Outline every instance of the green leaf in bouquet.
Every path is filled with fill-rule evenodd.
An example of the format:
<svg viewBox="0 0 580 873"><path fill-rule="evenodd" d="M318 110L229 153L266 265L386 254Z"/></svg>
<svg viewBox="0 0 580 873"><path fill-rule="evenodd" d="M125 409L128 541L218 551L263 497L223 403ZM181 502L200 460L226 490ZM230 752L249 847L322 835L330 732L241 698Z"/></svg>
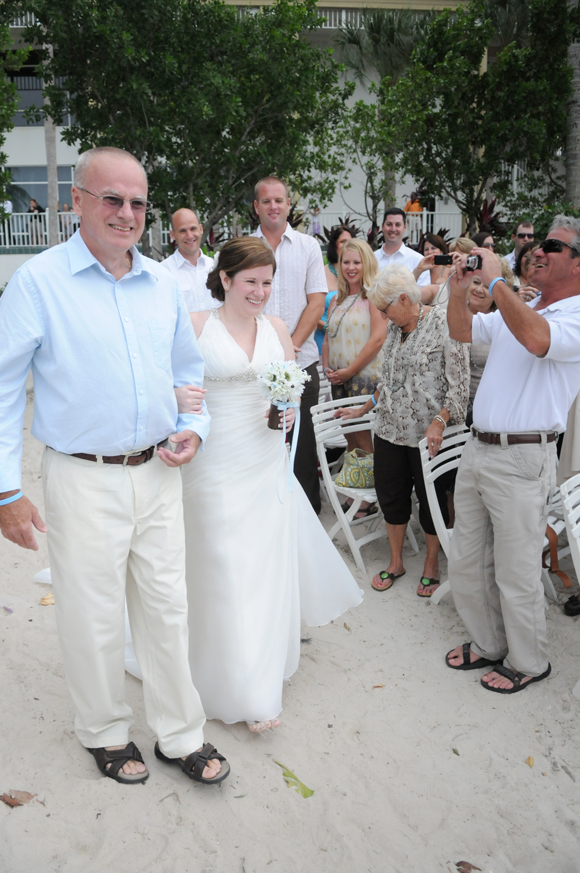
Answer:
<svg viewBox="0 0 580 873"><path fill-rule="evenodd" d="M283 771L282 775L288 787L292 787L304 798L308 798L314 794L314 791L310 789L296 777L294 773L287 768L280 762L274 759L274 763L281 767Z"/></svg>

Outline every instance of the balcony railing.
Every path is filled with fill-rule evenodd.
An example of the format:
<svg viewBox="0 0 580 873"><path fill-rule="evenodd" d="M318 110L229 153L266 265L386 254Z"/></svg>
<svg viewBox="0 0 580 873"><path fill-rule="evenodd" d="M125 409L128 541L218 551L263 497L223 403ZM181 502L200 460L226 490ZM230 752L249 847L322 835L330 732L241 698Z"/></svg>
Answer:
<svg viewBox="0 0 580 873"><path fill-rule="evenodd" d="M27 12L18 16L10 23L10 27L15 28L22 28L34 25L36 22L35 16L31 12Z"/></svg>

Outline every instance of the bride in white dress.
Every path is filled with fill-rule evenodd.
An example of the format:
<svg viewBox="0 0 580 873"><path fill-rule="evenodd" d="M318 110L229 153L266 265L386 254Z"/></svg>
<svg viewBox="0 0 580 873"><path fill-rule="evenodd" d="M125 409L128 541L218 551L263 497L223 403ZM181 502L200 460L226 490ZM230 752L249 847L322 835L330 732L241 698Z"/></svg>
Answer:
<svg viewBox="0 0 580 873"><path fill-rule="evenodd" d="M361 601L362 592L325 532L297 480L293 478L293 491L288 491L288 458L281 433L267 428L268 404L259 390L256 374L268 363L295 358L290 334L282 320L261 315L270 294L275 261L272 250L260 239L244 238L227 242L207 283L214 297L225 301L220 309L190 314L205 363L205 398L211 418L210 433L201 452L182 471L186 536L191 672L208 718L230 723L245 721L253 731L277 726L282 706L283 680L293 674L299 665L300 619L312 626L324 625ZM176 390L182 412L195 393L188 387ZM287 423L292 424L294 410L286 411Z"/></svg>

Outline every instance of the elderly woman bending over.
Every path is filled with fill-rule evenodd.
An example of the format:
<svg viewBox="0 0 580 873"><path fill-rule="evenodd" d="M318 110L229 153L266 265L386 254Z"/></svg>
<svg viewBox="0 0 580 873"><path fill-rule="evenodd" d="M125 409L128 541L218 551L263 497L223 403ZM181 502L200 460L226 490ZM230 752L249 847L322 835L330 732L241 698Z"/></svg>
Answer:
<svg viewBox="0 0 580 873"><path fill-rule="evenodd" d="M411 514L411 496L414 485L419 504L420 523L425 533L427 552L423 572L417 591L418 596L430 597L440 583L438 561L439 544L429 509L418 446L420 440L426 436L431 457L439 452L446 423L459 424L465 422L470 376L468 347L449 338L444 308L422 305L420 291L411 271L402 265L394 265L382 271L368 291L368 298L390 322L385 343L382 377L377 389L362 407L338 409L336 416L345 419L356 418L376 407L374 454L375 485L378 499L385 518L392 557L387 568L372 579L372 587L379 591L388 590L395 580L405 574L402 553L406 527ZM444 520L448 523L447 492L448 482L444 475L437 480L437 494Z"/></svg>

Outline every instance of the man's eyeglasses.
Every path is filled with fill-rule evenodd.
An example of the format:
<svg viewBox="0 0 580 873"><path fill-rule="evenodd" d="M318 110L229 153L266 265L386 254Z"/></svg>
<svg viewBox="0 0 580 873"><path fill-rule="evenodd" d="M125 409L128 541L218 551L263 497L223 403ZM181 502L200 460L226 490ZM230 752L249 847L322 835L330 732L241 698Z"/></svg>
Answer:
<svg viewBox="0 0 580 873"><path fill-rule="evenodd" d="M126 202L130 204L131 208L134 213L149 212L152 206L150 201L139 199L131 199L127 200L117 196L111 195L105 195L103 196L95 194L87 189L77 185L76 187L96 198L102 200L105 205L113 209L117 210L121 209Z"/></svg>
<svg viewBox="0 0 580 873"><path fill-rule="evenodd" d="M545 254L554 253L561 253L565 247L570 249L576 257L580 256L580 251L576 247L557 238L549 238L540 243L539 247Z"/></svg>
<svg viewBox="0 0 580 873"><path fill-rule="evenodd" d="M526 239L534 239L534 232L519 232L521 233L517 233L517 238L521 240Z"/></svg>

